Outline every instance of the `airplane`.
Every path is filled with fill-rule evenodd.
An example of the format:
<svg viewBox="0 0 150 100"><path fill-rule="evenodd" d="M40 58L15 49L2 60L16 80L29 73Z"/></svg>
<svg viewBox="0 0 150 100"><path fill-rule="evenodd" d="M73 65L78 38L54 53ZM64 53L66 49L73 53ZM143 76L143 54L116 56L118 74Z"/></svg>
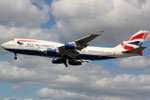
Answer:
<svg viewBox="0 0 150 100"><path fill-rule="evenodd" d="M15 54L14 59L17 60L17 54L34 55L39 56L43 56L53 58L52 61L53 64L64 64L67 68L69 64L70 65L82 65L83 62L85 62L97 60L102 60L118 58L136 56L142 56L143 52L143 50L147 47L142 47L142 43L143 43L148 33L148 31L142 30L140 30L129 38L124 41L118 45L112 48L100 47L89 46L88 42L89 43L92 40L101 35L102 32L97 32L99 33L89 35L78 40L71 42L65 43L65 44L48 41L42 40L30 39L16 38L9 41L1 45L1 47L8 51L12 52Z"/></svg>

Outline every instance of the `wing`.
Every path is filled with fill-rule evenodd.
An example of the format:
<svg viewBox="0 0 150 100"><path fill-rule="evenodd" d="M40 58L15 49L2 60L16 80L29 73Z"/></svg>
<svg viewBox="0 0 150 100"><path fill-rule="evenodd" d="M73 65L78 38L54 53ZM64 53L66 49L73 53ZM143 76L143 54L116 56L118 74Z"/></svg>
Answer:
<svg viewBox="0 0 150 100"><path fill-rule="evenodd" d="M88 43L97 37L101 35L101 33L105 32L103 31L101 31L95 34L92 34L87 36L75 41L75 44L79 46L84 47L80 49L82 49L90 44L88 44Z"/></svg>
<svg viewBox="0 0 150 100"><path fill-rule="evenodd" d="M88 43L97 37L101 35L102 32L105 32L103 31L100 32L95 34L93 34L89 35L80 39L73 42L66 43L62 46L58 48L59 52L62 56L67 56L74 59L80 52L81 50L89 45Z"/></svg>

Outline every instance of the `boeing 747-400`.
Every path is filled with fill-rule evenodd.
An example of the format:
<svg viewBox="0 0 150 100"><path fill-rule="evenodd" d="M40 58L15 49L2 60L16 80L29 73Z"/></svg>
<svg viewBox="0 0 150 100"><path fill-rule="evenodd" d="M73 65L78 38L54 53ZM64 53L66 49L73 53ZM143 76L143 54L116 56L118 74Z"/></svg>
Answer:
<svg viewBox="0 0 150 100"><path fill-rule="evenodd" d="M66 68L68 65L68 64L73 65L82 65L82 63L87 61L102 60L118 58L134 56L138 56L143 54L143 49L144 51L145 47L142 47L142 43L143 43L148 33L148 31L145 31L141 30L124 41L117 46L112 48L100 47L89 46L89 42L100 35L102 35L100 33L92 34L75 41L66 43L65 44L48 41L41 40L29 39L17 38L9 41L1 45L4 49L14 53L15 55L14 59L17 60L17 54L35 55L38 56L44 56L53 58L52 61L53 64L65 64Z"/></svg>

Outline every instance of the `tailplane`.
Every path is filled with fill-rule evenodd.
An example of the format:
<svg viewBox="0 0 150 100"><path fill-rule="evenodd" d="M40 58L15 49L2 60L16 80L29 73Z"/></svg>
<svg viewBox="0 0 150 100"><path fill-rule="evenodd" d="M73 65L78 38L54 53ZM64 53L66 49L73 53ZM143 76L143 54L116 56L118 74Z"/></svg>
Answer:
<svg viewBox="0 0 150 100"><path fill-rule="evenodd" d="M125 53L125 52L128 53L136 53L140 55L144 54L143 53L142 51L146 48L145 47L141 47L143 42L144 42L145 39L148 33L148 31L140 30L140 31L136 33L129 38L127 39L123 42L114 48L119 49Z"/></svg>
<svg viewBox="0 0 150 100"><path fill-rule="evenodd" d="M127 51L123 51L123 53L125 53L136 54L143 55L143 50L147 47L138 47L140 48L132 49Z"/></svg>

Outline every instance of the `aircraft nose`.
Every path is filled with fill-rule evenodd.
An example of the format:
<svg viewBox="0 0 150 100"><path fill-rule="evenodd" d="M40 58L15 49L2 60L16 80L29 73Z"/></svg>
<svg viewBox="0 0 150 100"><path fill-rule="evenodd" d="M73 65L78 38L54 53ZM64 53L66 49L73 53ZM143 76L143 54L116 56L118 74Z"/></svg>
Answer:
<svg viewBox="0 0 150 100"><path fill-rule="evenodd" d="M5 48L5 43L0 46L3 48Z"/></svg>

